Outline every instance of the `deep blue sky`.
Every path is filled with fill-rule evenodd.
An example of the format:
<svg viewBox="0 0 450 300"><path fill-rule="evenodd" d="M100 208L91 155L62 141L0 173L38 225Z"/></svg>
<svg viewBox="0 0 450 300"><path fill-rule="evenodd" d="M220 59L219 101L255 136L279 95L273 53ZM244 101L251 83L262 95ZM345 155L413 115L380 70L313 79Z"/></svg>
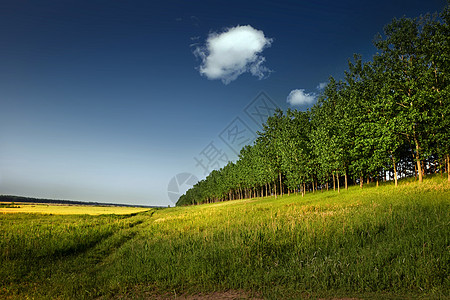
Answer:
<svg viewBox="0 0 450 300"><path fill-rule="evenodd" d="M248 130L241 142L251 137L259 127L244 110L258 105L259 98L252 102L262 90L280 108L290 107L286 100L292 90L303 89L305 93L317 93L317 85L326 81L330 75L340 78L347 66L347 60L355 53L361 53L366 60L376 53L371 40L394 17L415 17L428 12L441 11L447 1L241 1L44 1L3 0L0 4L0 194L7 194L66 199L150 205L174 205L168 194L168 184L176 174L187 173L201 179L205 173L195 159L204 161L215 156L214 167L224 165L212 151L212 145L232 160L237 157L226 143L228 129ZM258 54L265 59L264 66L270 70L262 80L246 72L227 84L200 74L201 56L194 54L195 50L204 47L210 33L222 33L239 25L249 25L272 41ZM295 107L305 110L310 104ZM169 189L176 192L173 180Z"/></svg>

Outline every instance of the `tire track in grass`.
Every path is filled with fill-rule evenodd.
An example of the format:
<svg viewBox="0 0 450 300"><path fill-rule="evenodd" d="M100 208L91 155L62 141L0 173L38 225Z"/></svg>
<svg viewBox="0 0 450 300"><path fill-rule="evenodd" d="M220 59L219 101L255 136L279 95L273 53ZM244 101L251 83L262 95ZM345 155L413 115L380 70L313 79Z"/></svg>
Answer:
<svg viewBox="0 0 450 300"><path fill-rule="evenodd" d="M39 266L38 272L42 274L33 280L39 282L40 289L26 289L20 292L24 295L40 298L65 298L69 299L90 298L94 298L104 294L108 287L108 264L114 261L112 257L117 250L136 236L142 226L150 219L148 215L137 214L137 215L115 218L110 221L110 226L118 226L109 235L104 237L81 251L59 256Z"/></svg>

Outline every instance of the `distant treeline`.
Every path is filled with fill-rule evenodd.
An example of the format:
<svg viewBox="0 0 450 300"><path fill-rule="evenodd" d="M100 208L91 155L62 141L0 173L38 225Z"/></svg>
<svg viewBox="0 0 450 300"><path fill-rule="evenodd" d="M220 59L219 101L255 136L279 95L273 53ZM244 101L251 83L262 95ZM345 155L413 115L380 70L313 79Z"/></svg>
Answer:
<svg viewBox="0 0 450 300"><path fill-rule="evenodd" d="M105 206L128 207L137 207L152 208L156 208L156 206L132 205L124 204L102 203L96 202L92 202L74 201L70 200L48 199L36 198L19 196L5 195L0 195L0 202L21 203L31 203L48 204L71 205L99 206Z"/></svg>
<svg viewBox="0 0 450 300"><path fill-rule="evenodd" d="M415 176L421 182L425 173L450 172L450 4L438 16L427 15L416 19L405 18L395 19L384 28L384 36L376 36L374 43L378 51L371 61L364 62L360 55L355 55L343 79L339 81L331 77L315 105L306 112L294 110L278 111L268 119L254 144L243 148L236 163L230 162L222 169L215 170L180 197L176 205L186 205L296 192L305 192L332 188L338 190L351 184L359 184L362 189L364 182L394 179L397 186L397 178Z"/></svg>

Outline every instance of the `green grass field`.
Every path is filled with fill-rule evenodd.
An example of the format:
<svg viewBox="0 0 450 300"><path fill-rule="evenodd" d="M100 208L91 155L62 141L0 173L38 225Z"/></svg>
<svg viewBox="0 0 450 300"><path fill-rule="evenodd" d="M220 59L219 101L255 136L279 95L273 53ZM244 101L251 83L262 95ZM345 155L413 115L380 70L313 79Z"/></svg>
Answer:
<svg viewBox="0 0 450 300"><path fill-rule="evenodd" d="M205 295L210 297L232 295L271 299L324 298L343 297L393 299L416 298L449 298L450 236L450 184L442 177L426 178L422 185L409 180L403 181L397 189L388 183L379 187L351 187L347 190L311 193L303 197L294 195L277 198L255 199L187 207L156 209L130 215L82 215L0 214L0 298L59 298L63 299L100 298L172 298L177 295Z"/></svg>

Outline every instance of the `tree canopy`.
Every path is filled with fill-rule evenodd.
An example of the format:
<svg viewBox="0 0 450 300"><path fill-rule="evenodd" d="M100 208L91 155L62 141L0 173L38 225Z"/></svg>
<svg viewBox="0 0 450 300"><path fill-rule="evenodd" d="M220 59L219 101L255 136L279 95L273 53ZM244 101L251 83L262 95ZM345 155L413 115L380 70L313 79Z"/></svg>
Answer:
<svg viewBox="0 0 450 300"><path fill-rule="evenodd" d="M341 81L331 77L315 105L305 112L290 109L285 112L278 110L268 118L254 143L241 149L238 160L212 172L180 197L177 206L255 197L275 196L287 193L303 193L332 188L339 192L341 187L347 188L348 184L357 184L362 188L365 182L384 180L394 180L396 186L398 178L414 176L421 182L426 174L446 171L450 183L450 29L450 4L437 16L426 15L415 19L407 18L395 19L384 28L384 34L376 37L374 43L378 51L371 61L363 61L361 55L355 55Z"/></svg>

